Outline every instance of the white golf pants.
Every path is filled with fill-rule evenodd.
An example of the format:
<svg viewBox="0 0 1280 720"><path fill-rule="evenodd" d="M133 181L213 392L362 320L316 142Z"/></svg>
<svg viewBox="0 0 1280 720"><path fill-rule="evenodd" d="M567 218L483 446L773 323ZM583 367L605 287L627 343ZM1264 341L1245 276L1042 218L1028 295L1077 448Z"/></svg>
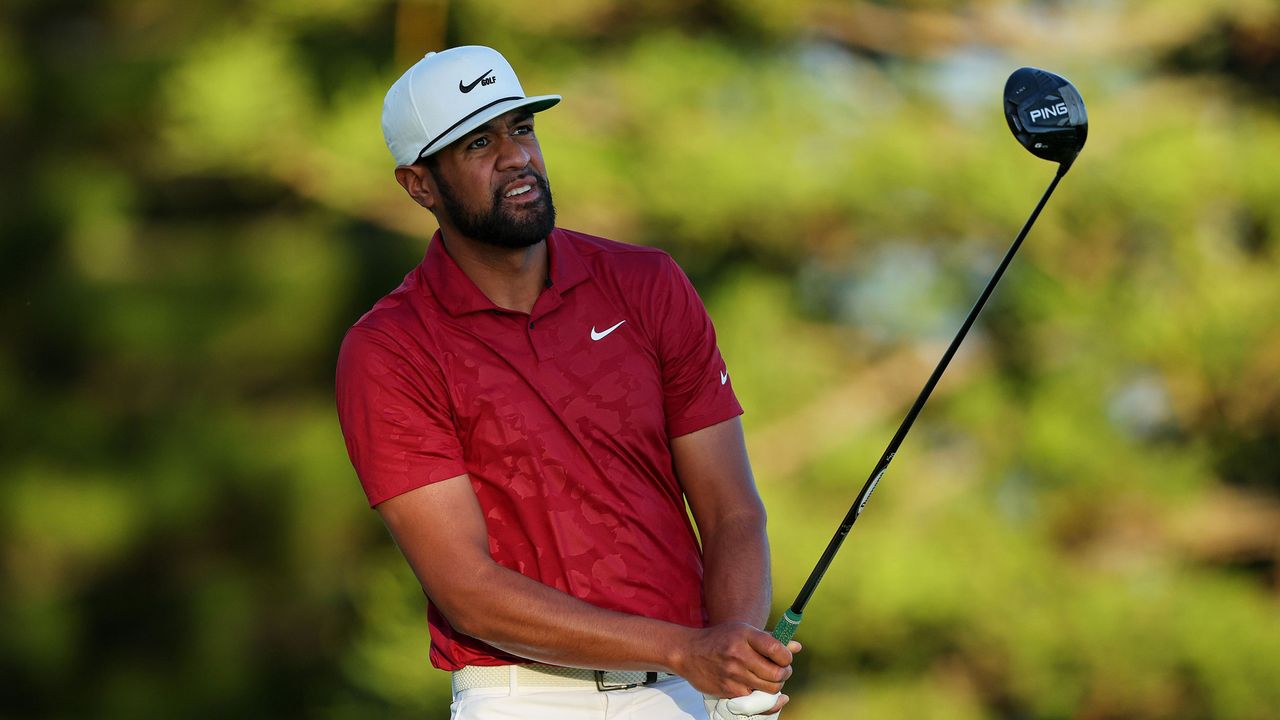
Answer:
<svg viewBox="0 0 1280 720"><path fill-rule="evenodd" d="M512 687L474 688L456 693L451 708L451 720L707 720L708 716L701 694L681 678L672 677L647 686L603 692L589 687L521 687L513 683Z"/></svg>

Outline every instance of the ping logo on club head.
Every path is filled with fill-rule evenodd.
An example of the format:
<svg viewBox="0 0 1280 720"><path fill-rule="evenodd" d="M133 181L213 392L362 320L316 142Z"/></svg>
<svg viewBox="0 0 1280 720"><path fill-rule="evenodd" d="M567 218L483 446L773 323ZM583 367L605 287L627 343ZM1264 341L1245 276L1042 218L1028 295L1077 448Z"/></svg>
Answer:
<svg viewBox="0 0 1280 720"><path fill-rule="evenodd" d="M1066 103L1061 101L1056 104L1031 110L1029 116L1031 121L1034 123L1038 121L1046 121L1067 115L1069 111Z"/></svg>

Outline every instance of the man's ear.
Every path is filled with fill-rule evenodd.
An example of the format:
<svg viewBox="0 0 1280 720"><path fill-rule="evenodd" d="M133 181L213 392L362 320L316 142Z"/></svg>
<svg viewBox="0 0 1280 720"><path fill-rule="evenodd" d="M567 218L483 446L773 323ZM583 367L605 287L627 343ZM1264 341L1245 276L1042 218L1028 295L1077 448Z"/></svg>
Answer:
<svg viewBox="0 0 1280 720"><path fill-rule="evenodd" d="M430 176L430 172L424 165L417 164L409 166L400 166L395 169L395 176L397 180L413 200L423 207L434 212L434 207L437 203L433 180Z"/></svg>

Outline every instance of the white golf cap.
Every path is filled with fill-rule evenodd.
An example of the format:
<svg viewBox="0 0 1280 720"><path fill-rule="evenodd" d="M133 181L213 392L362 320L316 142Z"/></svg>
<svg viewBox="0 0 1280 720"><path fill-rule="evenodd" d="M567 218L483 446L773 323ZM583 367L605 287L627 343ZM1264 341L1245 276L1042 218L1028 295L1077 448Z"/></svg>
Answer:
<svg viewBox="0 0 1280 720"><path fill-rule="evenodd" d="M430 52L410 68L391 86L384 100L382 125L385 141L398 165L409 165L436 152L482 124L513 109L524 108L537 113L561 101L560 95L526 97L514 70L502 55L491 48L480 46L461 46L438 52Z"/></svg>

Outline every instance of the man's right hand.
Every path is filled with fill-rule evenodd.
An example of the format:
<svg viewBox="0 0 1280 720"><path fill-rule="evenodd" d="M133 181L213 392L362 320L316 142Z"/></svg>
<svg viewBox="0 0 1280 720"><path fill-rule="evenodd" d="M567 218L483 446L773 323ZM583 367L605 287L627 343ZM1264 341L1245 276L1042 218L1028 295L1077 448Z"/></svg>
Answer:
<svg viewBox="0 0 1280 720"><path fill-rule="evenodd" d="M705 629L691 629L691 638L673 664L676 673L705 695L721 698L734 698L747 695L756 689L771 693L780 693L783 684L792 673L793 654L800 649L800 644L792 642L792 647L785 646L770 634L744 623L723 623Z"/></svg>

